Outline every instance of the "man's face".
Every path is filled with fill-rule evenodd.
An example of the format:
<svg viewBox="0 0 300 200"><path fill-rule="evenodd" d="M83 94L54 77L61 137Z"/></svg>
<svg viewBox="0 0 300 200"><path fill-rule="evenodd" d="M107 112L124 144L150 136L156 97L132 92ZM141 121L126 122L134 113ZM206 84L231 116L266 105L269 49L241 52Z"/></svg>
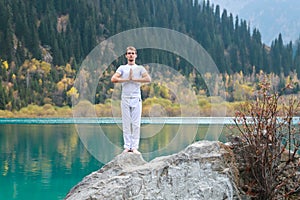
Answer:
<svg viewBox="0 0 300 200"><path fill-rule="evenodd" d="M136 51L128 50L126 53L126 57L128 61L128 63L134 63L137 56L138 55L134 52Z"/></svg>

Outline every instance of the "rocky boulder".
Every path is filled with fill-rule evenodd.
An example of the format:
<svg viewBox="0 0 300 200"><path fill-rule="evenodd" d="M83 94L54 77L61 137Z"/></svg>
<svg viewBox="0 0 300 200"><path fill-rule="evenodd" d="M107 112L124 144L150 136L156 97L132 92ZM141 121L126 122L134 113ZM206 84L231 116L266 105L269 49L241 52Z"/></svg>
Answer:
<svg viewBox="0 0 300 200"><path fill-rule="evenodd" d="M172 200L177 199L201 199L205 200L228 199L240 199L237 188L238 171L235 164L234 157L230 148L222 143L215 141L201 141L188 146L187 148L176 154L156 158L149 162L144 161L141 155L130 153L123 153L97 171L87 176L68 193L65 200L75 200L130 199L134 200L151 199L168 199Z"/></svg>

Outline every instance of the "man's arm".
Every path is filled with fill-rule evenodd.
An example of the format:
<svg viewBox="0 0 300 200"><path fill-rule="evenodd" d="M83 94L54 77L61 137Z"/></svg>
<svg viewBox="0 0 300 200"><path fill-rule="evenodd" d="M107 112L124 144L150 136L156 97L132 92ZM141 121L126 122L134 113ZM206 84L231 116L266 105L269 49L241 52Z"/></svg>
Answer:
<svg viewBox="0 0 300 200"><path fill-rule="evenodd" d="M126 78L121 78L121 74L117 72L112 76L111 81L111 82L115 83L119 83L128 82L128 81L144 83L151 82L151 78L149 74L146 72L145 72L142 74L142 78L134 78L133 75L133 71L134 70L130 69L130 73L128 78L124 79Z"/></svg>
<svg viewBox="0 0 300 200"><path fill-rule="evenodd" d="M142 78L133 78L133 76L131 80L134 82L146 83L151 82L151 78L149 74L146 72L142 74Z"/></svg>
<svg viewBox="0 0 300 200"><path fill-rule="evenodd" d="M111 81L111 82L116 83L121 83L130 81L130 79L132 75L131 74L128 78L124 79L126 78L121 78L121 74L117 72L112 76Z"/></svg>

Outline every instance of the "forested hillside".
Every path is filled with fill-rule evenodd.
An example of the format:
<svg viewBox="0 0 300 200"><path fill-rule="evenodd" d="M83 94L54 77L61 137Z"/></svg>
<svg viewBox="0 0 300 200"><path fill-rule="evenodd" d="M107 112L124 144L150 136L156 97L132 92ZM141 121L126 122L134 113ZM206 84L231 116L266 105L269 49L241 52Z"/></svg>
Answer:
<svg viewBox="0 0 300 200"><path fill-rule="evenodd" d="M200 43L212 57L227 83L226 89L228 93L225 98L230 101L239 100L236 95L232 93L232 83L233 77L242 77L240 84L250 80L245 77L250 77L254 80L253 74L261 72L272 73L280 86L286 78L298 80L300 67L300 44L283 44L282 34L275 38L270 47L262 44L260 30L250 28L245 20L236 17L226 11L221 11L218 6L212 6L209 1L177 0L88 0L0 0L0 56L1 62L0 79L0 109L17 110L30 104L42 105L49 104L57 106L71 105L70 97L76 93L73 83L78 69L82 61L97 44L109 37L129 29L148 26L169 28L186 34ZM102 80L97 91L96 103L103 103L109 96L109 88L113 87L108 78ZM167 56L159 55L159 59L180 71L186 76L190 76L191 72L185 62L178 63ZM206 87L202 85L201 77L196 77L194 83L197 95ZM139 62L146 63L146 59L152 59L141 56ZM151 56L158 57L154 52ZM297 88L292 92L298 92ZM152 95L147 94L146 98ZM117 66L112 66L112 70Z"/></svg>

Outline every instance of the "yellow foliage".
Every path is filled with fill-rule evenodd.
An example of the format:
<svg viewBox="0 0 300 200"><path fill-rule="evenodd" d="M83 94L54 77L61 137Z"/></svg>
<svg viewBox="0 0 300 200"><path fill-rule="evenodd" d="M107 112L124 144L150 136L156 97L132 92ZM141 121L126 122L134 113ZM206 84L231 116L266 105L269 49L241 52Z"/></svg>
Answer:
<svg viewBox="0 0 300 200"><path fill-rule="evenodd" d="M72 109L70 107L66 106L58 108L56 108L57 116L60 117L73 117Z"/></svg>
<svg viewBox="0 0 300 200"><path fill-rule="evenodd" d="M118 106L114 108L109 104L96 104L95 106L95 110L97 117L120 117L121 115L120 106Z"/></svg>
<svg viewBox="0 0 300 200"><path fill-rule="evenodd" d="M31 65L29 70L32 72L35 72L37 70L37 66L34 64L32 65Z"/></svg>
<svg viewBox="0 0 300 200"><path fill-rule="evenodd" d="M50 73L51 69L51 64L48 63L44 61L42 61L40 65L41 68L44 72L45 76L46 76Z"/></svg>
<svg viewBox="0 0 300 200"><path fill-rule="evenodd" d="M200 89L198 93L199 93L199 96L206 96L206 91L204 89Z"/></svg>
<svg viewBox="0 0 300 200"><path fill-rule="evenodd" d="M31 60L31 63L34 65L39 65L40 63L40 61L34 58Z"/></svg>
<svg viewBox="0 0 300 200"><path fill-rule="evenodd" d="M169 100L167 99L152 97L154 98L147 98L143 103L143 105L150 105L159 104L166 107L167 106L173 105L171 104L173 103Z"/></svg>
<svg viewBox="0 0 300 200"><path fill-rule="evenodd" d="M235 84L234 87L234 92L233 94L235 101L242 101L246 100L251 99L252 95L253 97L253 91L254 93L253 87L250 86L246 84Z"/></svg>
<svg viewBox="0 0 300 200"><path fill-rule="evenodd" d="M206 73L204 74L205 80L210 80L212 78L212 74L208 72L209 73Z"/></svg>
<svg viewBox="0 0 300 200"><path fill-rule="evenodd" d="M6 71L9 67L8 62L7 61L3 61L2 64L3 67Z"/></svg>
<svg viewBox="0 0 300 200"><path fill-rule="evenodd" d="M67 62L65 69L66 72L70 74L73 72L71 65L68 63Z"/></svg>
<svg viewBox="0 0 300 200"><path fill-rule="evenodd" d="M57 83L57 89L61 92L65 89L66 85L65 87L65 83L64 83L61 81Z"/></svg>
<svg viewBox="0 0 300 200"><path fill-rule="evenodd" d="M224 102L224 99L222 97L218 96L209 96L211 97L207 97L211 103L220 103Z"/></svg>
<svg viewBox="0 0 300 200"><path fill-rule="evenodd" d="M203 107L209 104L210 103L208 98L206 97L199 97L198 100L198 105L201 107Z"/></svg>
<svg viewBox="0 0 300 200"><path fill-rule="evenodd" d="M13 112L6 110L0 110L0 117L5 118L11 118L15 117L15 114Z"/></svg>
<svg viewBox="0 0 300 200"><path fill-rule="evenodd" d="M94 117L95 113L96 115L94 106L90 101L86 100L81 100L78 104L73 107L73 111L75 111L76 115L76 117Z"/></svg>
<svg viewBox="0 0 300 200"><path fill-rule="evenodd" d="M24 69L28 68L29 64L30 64L29 60L26 59L22 65L22 66Z"/></svg>
<svg viewBox="0 0 300 200"><path fill-rule="evenodd" d="M76 99L80 96L79 95L78 90L74 87L73 87L68 91L67 92L67 96L69 96L70 98L70 96Z"/></svg>
<svg viewBox="0 0 300 200"><path fill-rule="evenodd" d="M52 104L52 99L48 97L45 97L43 101L44 101L45 104Z"/></svg>

